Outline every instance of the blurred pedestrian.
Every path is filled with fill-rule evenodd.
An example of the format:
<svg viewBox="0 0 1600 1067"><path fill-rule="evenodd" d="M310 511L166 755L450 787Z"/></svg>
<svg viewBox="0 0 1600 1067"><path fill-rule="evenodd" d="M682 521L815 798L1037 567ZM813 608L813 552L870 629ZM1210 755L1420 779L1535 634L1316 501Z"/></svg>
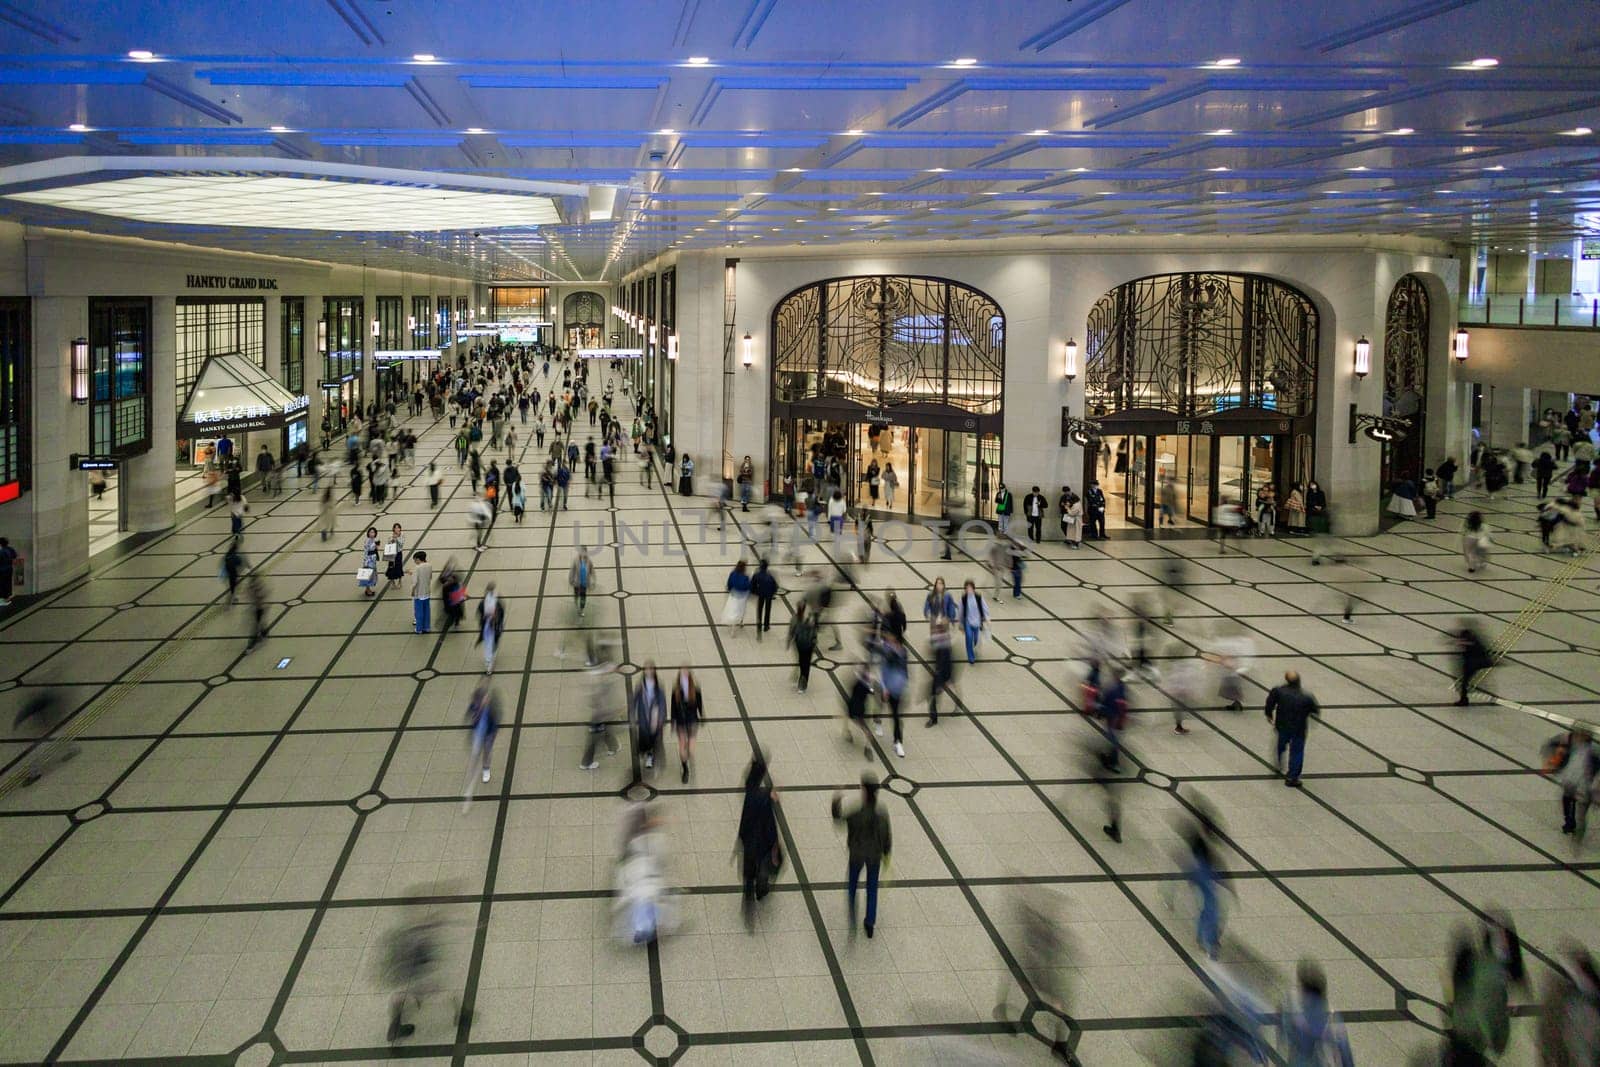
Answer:
<svg viewBox="0 0 1600 1067"><path fill-rule="evenodd" d="M1574 847L1580 847L1586 831L1587 813L1595 797L1597 783L1600 779L1600 752L1596 751L1590 730L1583 727L1577 727L1549 740L1542 747L1542 773L1550 777L1561 789L1562 834L1574 836Z"/></svg>
<svg viewBox="0 0 1600 1067"><path fill-rule="evenodd" d="M1265 716L1276 730L1276 762L1283 774L1286 786L1299 788L1309 719L1321 713L1315 698L1301 687L1300 677L1295 670L1285 672L1284 683L1269 690L1265 705ZM1287 768L1283 767L1286 749L1288 754Z"/></svg>
<svg viewBox="0 0 1600 1067"><path fill-rule="evenodd" d="M1325 976L1320 966L1308 960L1300 963L1297 969L1297 990L1280 1014L1279 1031L1280 1050L1288 1067L1354 1067L1354 1056L1342 1019L1328 1008Z"/></svg>
<svg viewBox="0 0 1600 1067"><path fill-rule="evenodd" d="M854 809L846 810L842 793L836 792L831 800L831 814L834 821L845 823L848 855L847 889L851 936L854 936L857 911L856 893L863 871L866 877L866 906L864 929L869 939L873 937L877 918L878 891L881 866L891 856L892 838L888 813L878 803L879 782L876 775L868 770L861 775L861 797Z"/></svg>
<svg viewBox="0 0 1600 1067"><path fill-rule="evenodd" d="M505 606L496 591L495 583L489 582L478 605L478 643L484 647L485 675L493 673L495 659L505 624Z"/></svg>
<svg viewBox="0 0 1600 1067"><path fill-rule="evenodd" d="M470 733L470 754L464 793L464 811L473 794L475 785L481 773L481 782L488 783L491 779L492 751L500 724L498 702L488 680L484 679L475 687L466 712L466 719Z"/></svg>
<svg viewBox="0 0 1600 1067"><path fill-rule="evenodd" d="M1466 706L1479 678L1493 666L1493 656L1473 626L1464 624L1458 629L1454 639L1457 662L1457 706Z"/></svg>
<svg viewBox="0 0 1600 1067"><path fill-rule="evenodd" d="M764 755L758 754L753 757L745 777L742 809L737 834L737 845L741 862L742 884L742 911L747 928L753 927L755 903L767 897L772 879L780 869L783 861L776 815L777 796L771 783Z"/></svg>
<svg viewBox="0 0 1600 1067"><path fill-rule="evenodd" d="M1556 967L1551 969L1547 977L1540 1009L1536 1043L1542 1067L1592 1067L1600 1062L1600 973L1593 958L1588 951L1576 944L1567 944Z"/></svg>
<svg viewBox="0 0 1600 1067"><path fill-rule="evenodd" d="M796 649L798 670L796 692L803 693L807 690L809 679L810 669L817 643L817 628L815 619L809 612L806 604L802 602L796 606L796 611L791 621L786 643Z"/></svg>
<svg viewBox="0 0 1600 1067"><path fill-rule="evenodd" d="M696 739L704 716L702 691L692 673L687 667L682 667L673 688L670 703L670 716L673 730L678 742L682 782L688 782Z"/></svg>
<svg viewBox="0 0 1600 1067"><path fill-rule="evenodd" d="M661 735L667 717L666 698L657 678L654 662L646 662L639 684L632 697L630 717L637 736L637 749L644 769L654 770L661 747Z"/></svg>

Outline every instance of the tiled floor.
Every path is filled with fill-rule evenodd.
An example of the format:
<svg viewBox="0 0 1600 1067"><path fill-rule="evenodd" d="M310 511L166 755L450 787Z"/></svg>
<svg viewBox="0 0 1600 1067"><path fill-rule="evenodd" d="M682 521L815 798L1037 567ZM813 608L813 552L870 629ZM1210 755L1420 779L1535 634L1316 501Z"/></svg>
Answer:
<svg viewBox="0 0 1600 1067"><path fill-rule="evenodd" d="M253 501L246 554L268 569L275 629L262 649L245 654L243 609L227 610L217 576L227 516L190 511L169 536L101 558L95 576L22 609L0 627L0 723L47 685L74 707L78 755L29 787L19 783L34 754L16 733L0 741L0 1061L144 1058L165 1063L383 1061L389 996L380 964L388 933L425 912L444 922L438 988L404 1054L429 1063L608 1063L677 1056L685 1063L1048 1062L1047 1044L1009 1031L1041 982L1059 987L1082 1064L1173 1063L1204 997L1192 913L1175 861L1180 819L1202 801L1221 814L1230 887L1224 953L1276 999L1302 956L1322 960L1362 1064L1399 1064L1436 1042L1449 931L1492 903L1510 909L1528 941L1536 984L1564 937L1600 932L1600 865L1559 834L1556 792L1534 772L1551 722L1504 706L1451 707L1446 632L1465 617L1496 633L1565 561L1538 554L1527 495L1446 504L1437 523L1407 522L1380 536L1330 544L1348 560L1313 566L1309 541L1248 541L1224 557L1206 540L1116 540L1074 552L1046 544L1028 570L1028 598L995 604L996 638L956 680L960 709L929 731L913 716L904 759L875 743L897 839L876 939L847 936L842 838L828 818L828 797L868 765L840 736L842 685L861 648L852 626L801 696L782 639L713 628L736 543L723 547L693 502L646 487L626 468L612 507L575 491L570 516L502 520L478 556L451 456L449 497L438 511L409 486L381 513L346 503L335 541L320 541L310 493ZM1077 711L1080 646L1100 611L1124 623L1175 555L1189 560L1186 590L1155 634L1158 665L1244 632L1256 646L1250 697L1296 667L1326 709L1309 742L1306 789L1287 791L1272 777L1266 724L1207 700L1177 737L1162 684L1135 683L1121 845L1101 835L1103 795L1080 755L1094 735ZM619 943L608 897L629 751L589 774L576 767L592 700L621 712L637 671L599 681L584 670L566 580L575 518L600 551L600 595L586 624L619 630L626 663L694 666L710 713L692 783L680 786L676 756L652 783L668 841L675 932L647 951ZM492 579L508 603L508 628L495 679L507 714L492 779L463 810L464 708L482 662L470 634L413 636L405 596L363 600L353 585L361 529L405 524L410 546L469 564L475 598ZM1591 566L1565 589L1486 684L1501 696L1592 720L1600 706L1600 605ZM790 864L747 934L731 859L741 776L754 744L770 750ZM944 563L923 536L893 554L884 544L854 577L866 596L895 589L914 615L928 581L982 575L971 560ZM1485 575L1467 578L1453 531L1469 506L1491 511L1499 549ZM1017 915L1021 893L1058 917L1062 948L1037 971ZM1535 1062L1525 1011L1505 1063ZM444 450L449 431L435 425L422 434L423 458ZM928 674L919 659L911 689L919 712ZM862 594L850 594L841 615L864 618ZM648 552L625 539L648 526Z"/></svg>

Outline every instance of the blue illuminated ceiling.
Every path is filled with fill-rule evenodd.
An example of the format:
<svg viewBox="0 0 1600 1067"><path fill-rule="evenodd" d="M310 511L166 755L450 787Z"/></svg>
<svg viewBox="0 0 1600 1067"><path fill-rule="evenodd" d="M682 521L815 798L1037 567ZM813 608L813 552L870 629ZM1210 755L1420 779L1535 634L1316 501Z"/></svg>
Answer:
<svg viewBox="0 0 1600 1067"><path fill-rule="evenodd" d="M960 4L890 0L688 0L515 3L342 0L0 2L0 165L72 155L251 156L621 186L614 215L525 230L360 234L139 225L0 201L0 216L238 249L419 269L441 265L488 278L608 278L667 248L1111 234L1402 234L1551 248L1599 215L1600 39L1591 4L1574 0L1343 0L1317 5L1265 0L1093 0Z"/></svg>

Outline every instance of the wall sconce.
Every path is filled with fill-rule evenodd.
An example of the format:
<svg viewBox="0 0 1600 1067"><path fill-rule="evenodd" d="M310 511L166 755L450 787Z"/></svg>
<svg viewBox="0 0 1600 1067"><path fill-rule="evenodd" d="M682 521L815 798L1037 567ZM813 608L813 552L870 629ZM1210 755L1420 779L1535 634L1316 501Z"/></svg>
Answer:
<svg viewBox="0 0 1600 1067"><path fill-rule="evenodd" d="M1371 371L1371 342L1363 335L1356 343L1354 350L1354 373L1358 379L1364 379Z"/></svg>
<svg viewBox="0 0 1600 1067"><path fill-rule="evenodd" d="M374 339L380 337L381 331L380 321L374 318L371 322L371 335Z"/></svg>
<svg viewBox="0 0 1600 1067"><path fill-rule="evenodd" d="M327 336L327 323L326 319L319 319L317 326L317 347L319 352L324 354L328 351Z"/></svg>
<svg viewBox="0 0 1600 1067"><path fill-rule="evenodd" d="M743 338L742 361L745 369L750 369L753 365L753 339L751 334L747 332Z"/></svg>
<svg viewBox="0 0 1600 1067"><path fill-rule="evenodd" d="M1068 382L1074 381L1078 372L1078 346L1075 339L1069 339L1064 346L1065 358L1065 377Z"/></svg>
<svg viewBox="0 0 1600 1067"><path fill-rule="evenodd" d="M89 346L86 338L79 337L71 342L72 398L75 403L87 404L90 394Z"/></svg>
<svg viewBox="0 0 1600 1067"><path fill-rule="evenodd" d="M408 328L413 331L416 331L417 321L415 316L408 316Z"/></svg>
<svg viewBox="0 0 1600 1067"><path fill-rule="evenodd" d="M669 361L676 362L679 358L679 340L678 336L675 332L668 334L667 340L667 357Z"/></svg>
<svg viewBox="0 0 1600 1067"><path fill-rule="evenodd" d="M1463 363L1469 358L1469 338L1468 331L1464 328L1458 328L1452 342L1452 356L1459 363Z"/></svg>

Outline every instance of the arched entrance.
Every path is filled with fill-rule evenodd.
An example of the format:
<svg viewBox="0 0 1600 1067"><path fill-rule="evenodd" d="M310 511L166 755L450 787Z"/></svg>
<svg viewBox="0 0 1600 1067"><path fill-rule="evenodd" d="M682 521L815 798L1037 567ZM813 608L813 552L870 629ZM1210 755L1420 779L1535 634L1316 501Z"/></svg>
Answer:
<svg viewBox="0 0 1600 1067"><path fill-rule="evenodd" d="M1383 414L1410 419L1411 423L1403 441L1386 443L1383 448L1381 492L1387 495L1396 483L1405 478L1419 485L1424 468L1425 424L1427 393L1427 356L1430 331L1430 301L1424 280L1416 274L1407 274L1398 281L1391 293L1386 307L1383 357L1384 377Z"/></svg>
<svg viewBox="0 0 1600 1067"><path fill-rule="evenodd" d="M996 301L980 291L946 279L916 276L876 275L829 279L797 289L778 302L771 317L774 355L771 385L773 495L783 495L787 482L811 493L841 488L852 506L909 516L989 515L999 475L1006 320ZM891 466L898 488L891 495L886 484ZM876 469L879 483L876 499L870 477Z"/></svg>
<svg viewBox="0 0 1600 1067"><path fill-rule="evenodd" d="M564 335L564 347L570 350L605 347L603 341L605 322L606 303L604 297L593 291L581 291L568 294L562 302L562 320Z"/></svg>
<svg viewBox="0 0 1600 1067"><path fill-rule="evenodd" d="M1129 281L1105 294L1090 312L1087 334L1085 400L1089 416L1102 424L1101 448L1087 451L1085 479L1098 478L1108 498L1107 526L1207 525L1220 502L1241 501L1249 508L1261 486L1271 484L1282 500L1292 483L1310 479L1313 451L1318 314L1309 296L1264 275L1180 272Z"/></svg>

